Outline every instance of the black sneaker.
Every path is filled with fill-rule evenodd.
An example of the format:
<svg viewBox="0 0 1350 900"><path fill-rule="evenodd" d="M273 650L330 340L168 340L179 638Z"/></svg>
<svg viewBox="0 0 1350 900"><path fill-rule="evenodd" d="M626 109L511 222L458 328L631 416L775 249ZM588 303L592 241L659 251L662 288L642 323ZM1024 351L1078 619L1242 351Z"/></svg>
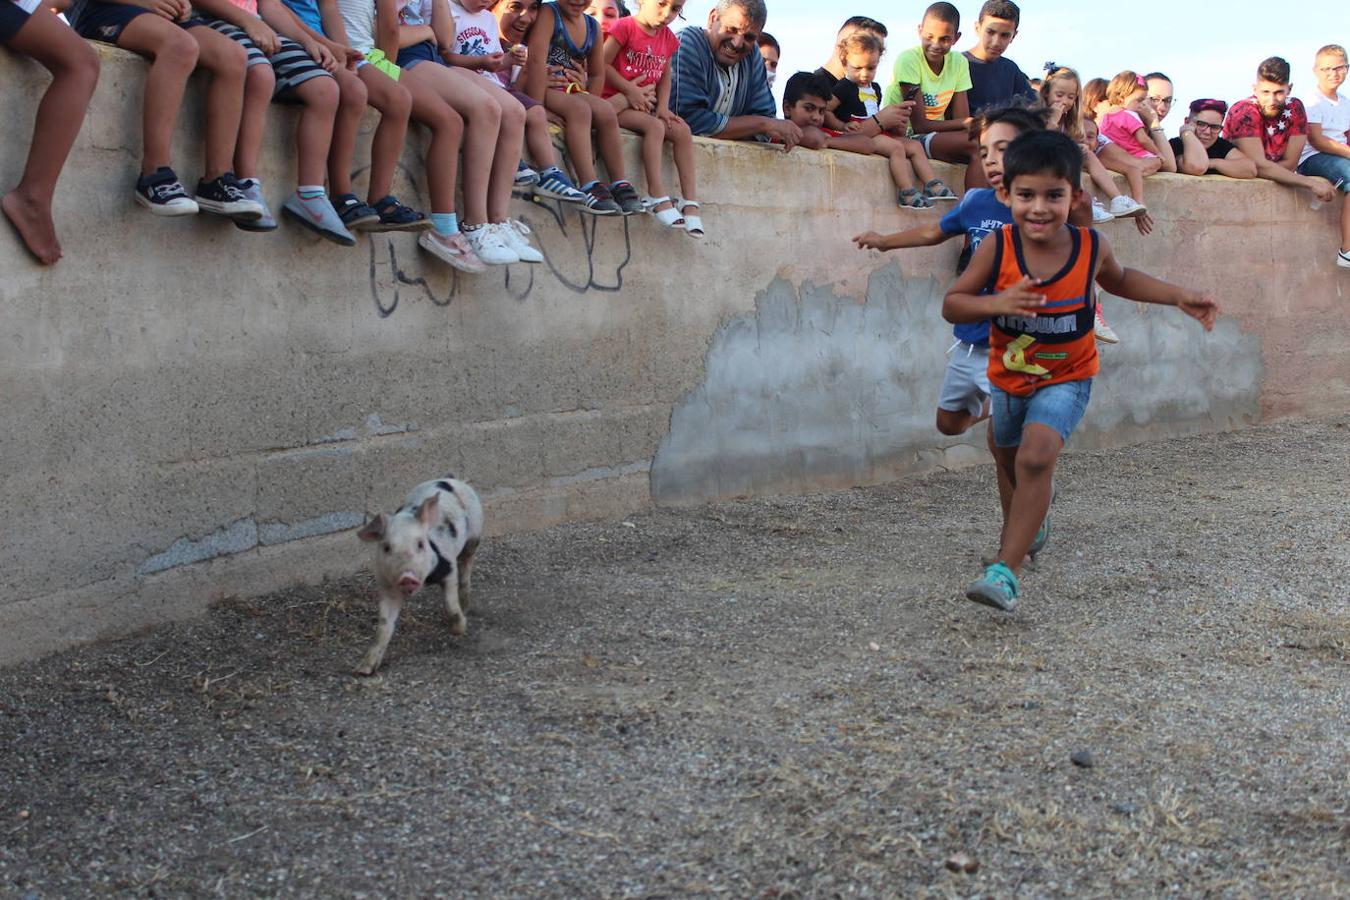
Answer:
<svg viewBox="0 0 1350 900"><path fill-rule="evenodd" d="M425 214L402 204L392 195L388 195L375 203L378 221L362 230L374 232L422 232L432 228L432 222Z"/></svg>
<svg viewBox="0 0 1350 900"><path fill-rule="evenodd" d="M611 189L613 198L625 216L643 212L644 208L640 198L634 187L627 181L613 183Z"/></svg>
<svg viewBox="0 0 1350 900"><path fill-rule="evenodd" d="M229 217L236 220L251 221L262 218L264 211L262 206L245 195L243 187L231 172L227 172L212 181L200 180L197 186L195 200L201 210Z"/></svg>
<svg viewBox="0 0 1350 900"><path fill-rule="evenodd" d="M622 214L622 209L615 201L608 188L604 183L598 181L583 190L588 198L583 208L592 214L605 216Z"/></svg>
<svg viewBox="0 0 1350 900"><path fill-rule="evenodd" d="M374 209L360 200L356 195L348 193L333 198L333 204L344 224L349 230L368 230L364 227L381 221L380 214Z"/></svg>
<svg viewBox="0 0 1350 900"><path fill-rule="evenodd" d="M171 168L167 167L160 167L154 173L138 178L135 189L135 201L150 210L154 215L168 217L195 215L199 210L198 205L186 191Z"/></svg>

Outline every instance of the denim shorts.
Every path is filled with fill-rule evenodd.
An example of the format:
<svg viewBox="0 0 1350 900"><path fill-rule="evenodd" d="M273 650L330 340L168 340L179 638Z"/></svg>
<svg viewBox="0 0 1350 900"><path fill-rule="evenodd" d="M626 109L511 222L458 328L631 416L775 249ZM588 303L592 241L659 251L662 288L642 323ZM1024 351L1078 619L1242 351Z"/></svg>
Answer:
<svg viewBox="0 0 1350 900"><path fill-rule="evenodd" d="M1066 445L1085 412L1090 397L1092 382L1091 378L1058 383L1037 389L1033 394L1024 397L1007 393L996 386L992 386L991 425L995 444L1001 448L1020 446L1025 425L1037 423L1053 429Z"/></svg>
<svg viewBox="0 0 1350 900"><path fill-rule="evenodd" d="M958 341L949 352L949 359L942 384L938 407L943 410L954 412L964 411L977 418L982 411L984 401L990 394L990 384L988 378L989 347L976 345L963 341Z"/></svg>
<svg viewBox="0 0 1350 900"><path fill-rule="evenodd" d="M1307 176L1320 176L1335 184L1340 181L1339 190L1350 193L1350 158L1324 153L1316 153L1303 161L1298 167L1298 173Z"/></svg>
<svg viewBox="0 0 1350 900"><path fill-rule="evenodd" d="M426 41L400 49L397 58L397 63L401 68L410 69L424 62L434 62L445 65L445 61L432 41Z"/></svg>

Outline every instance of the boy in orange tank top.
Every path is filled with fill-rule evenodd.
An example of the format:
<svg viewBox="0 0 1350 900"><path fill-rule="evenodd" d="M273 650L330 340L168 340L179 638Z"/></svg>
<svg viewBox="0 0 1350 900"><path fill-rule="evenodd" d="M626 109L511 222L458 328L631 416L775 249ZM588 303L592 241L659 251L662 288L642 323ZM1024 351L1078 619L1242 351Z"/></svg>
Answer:
<svg viewBox="0 0 1350 900"><path fill-rule="evenodd" d="M1135 301L1176 306L1210 330L1218 314L1217 304L1208 297L1121 266L1107 242L1092 229L1068 226L1069 213L1081 195L1081 153L1073 140L1060 132L1036 131L1020 135L1005 150L1000 199L1011 207L1013 222L981 243L969 266L946 294L942 314L952 324L991 320L989 370L992 393L991 425L996 463L1013 486L1010 496L1001 497L1004 515L998 557L967 590L967 599L1011 612L1020 594L1019 576L1022 564L1051 503L1051 479L1059 454L1086 409L1098 361L1094 338L1094 281L1106 292Z"/></svg>

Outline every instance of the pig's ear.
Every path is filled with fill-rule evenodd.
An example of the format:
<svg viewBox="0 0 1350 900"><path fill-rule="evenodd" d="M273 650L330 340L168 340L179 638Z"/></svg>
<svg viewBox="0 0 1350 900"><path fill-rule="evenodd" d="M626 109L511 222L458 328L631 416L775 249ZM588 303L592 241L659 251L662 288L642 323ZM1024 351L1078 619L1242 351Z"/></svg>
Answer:
<svg viewBox="0 0 1350 900"><path fill-rule="evenodd" d="M382 540L386 532L386 518L383 514L379 514L369 522L364 525L358 530L357 535L362 541L373 542Z"/></svg>
<svg viewBox="0 0 1350 900"><path fill-rule="evenodd" d="M416 515L419 522L425 526L429 527L437 523L441 517L438 501L438 495L432 495L419 506Z"/></svg>

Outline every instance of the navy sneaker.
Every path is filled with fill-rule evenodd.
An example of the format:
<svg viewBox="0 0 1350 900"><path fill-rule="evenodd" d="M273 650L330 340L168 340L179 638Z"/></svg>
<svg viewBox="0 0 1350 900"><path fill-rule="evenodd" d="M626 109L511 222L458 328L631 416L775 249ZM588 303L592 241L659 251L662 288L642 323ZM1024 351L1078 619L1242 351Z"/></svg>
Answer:
<svg viewBox="0 0 1350 900"><path fill-rule="evenodd" d="M238 220L257 220L263 216L263 206L247 197L243 188L232 172L227 172L210 181L202 180L197 184L195 200L202 211L226 216Z"/></svg>
<svg viewBox="0 0 1350 900"><path fill-rule="evenodd" d="M380 222L364 230L376 232L391 232L395 231L412 232L422 232L432 228L432 222L425 214L402 204L392 195L388 195L374 203Z"/></svg>
<svg viewBox="0 0 1350 900"><path fill-rule="evenodd" d="M187 192L172 169L168 167L160 167L155 172L138 178L135 188L135 201L157 216L168 217L195 215L199 210L199 205Z"/></svg>
<svg viewBox="0 0 1350 900"><path fill-rule="evenodd" d="M379 222L381 217L376 210L363 202L355 194L347 193L334 198L333 205L347 230L373 230L366 227Z"/></svg>
<svg viewBox="0 0 1350 900"><path fill-rule="evenodd" d="M602 182L598 181L583 189L588 198L583 208L592 214L606 216L622 214L621 207L616 203L607 186Z"/></svg>
<svg viewBox="0 0 1350 900"><path fill-rule="evenodd" d="M643 212L644 208L640 197L632 184L626 181L621 181L613 183L611 190L613 199L619 206L623 215L631 215Z"/></svg>
<svg viewBox="0 0 1350 900"><path fill-rule="evenodd" d="M540 173L539 180L533 191L536 196L588 205L590 196L578 189L562 171L556 167L551 167Z"/></svg>

